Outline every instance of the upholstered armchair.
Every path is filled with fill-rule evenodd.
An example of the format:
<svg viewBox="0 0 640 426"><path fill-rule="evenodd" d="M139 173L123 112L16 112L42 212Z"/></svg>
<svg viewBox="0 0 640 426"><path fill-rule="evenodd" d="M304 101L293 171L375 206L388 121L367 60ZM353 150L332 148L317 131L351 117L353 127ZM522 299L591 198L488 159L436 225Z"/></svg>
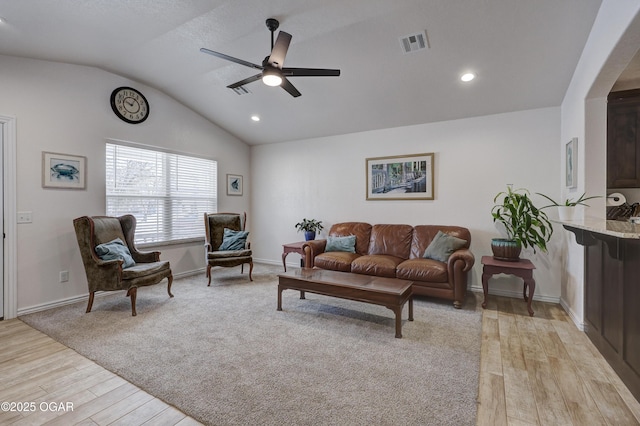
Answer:
<svg viewBox="0 0 640 426"><path fill-rule="evenodd" d="M89 299L86 313L91 312L95 291L104 291L127 290L126 296L131 298L132 315L136 317L136 299L138 287L156 284L167 278L168 282L167 292L172 298L171 287L173 279L169 261L160 261L158 251L148 252L138 251L135 246L134 239L136 220L131 214L119 217L96 216L92 217L85 216L74 219L74 227L86 274L89 292ZM106 248L117 239L121 240L114 245L120 250L124 250L124 260L117 258L106 260L110 257L115 257ZM102 257L96 252L96 247ZM132 266L128 265L135 262Z"/></svg>
<svg viewBox="0 0 640 426"><path fill-rule="evenodd" d="M244 264L249 264L249 278L252 282L252 271L253 267L252 252L250 249L250 243L245 240L248 233L244 231L246 223L246 212L242 215L235 213L216 213L212 214L204 213L205 229L205 252L207 265L206 274L208 281L208 287L211 283L211 268L216 266L227 267L241 266L241 273L243 273Z"/></svg>

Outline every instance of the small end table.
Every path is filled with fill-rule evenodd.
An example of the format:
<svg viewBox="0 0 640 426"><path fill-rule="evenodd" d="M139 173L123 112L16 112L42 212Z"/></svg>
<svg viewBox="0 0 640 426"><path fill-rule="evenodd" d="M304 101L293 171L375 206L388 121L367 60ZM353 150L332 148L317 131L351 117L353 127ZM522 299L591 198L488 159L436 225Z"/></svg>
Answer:
<svg viewBox="0 0 640 426"><path fill-rule="evenodd" d="M527 259L520 259L517 261L504 261L493 258L493 256L483 256L481 262L483 265L482 282L484 297L482 307L486 308L488 293L488 279L494 275L501 274L513 275L523 279L523 295L524 299L527 303L527 309L530 316L534 315L531 305L535 289L535 281L533 278L533 270L535 267L531 261ZM529 292L528 297L526 291L529 286Z"/></svg>
<svg viewBox="0 0 640 426"><path fill-rule="evenodd" d="M285 259L289 253L297 253L301 255L301 267L304 267L304 253L302 247L306 241L302 241L300 242L288 243L283 245L283 250L282 259L285 273L286 271L286 264Z"/></svg>

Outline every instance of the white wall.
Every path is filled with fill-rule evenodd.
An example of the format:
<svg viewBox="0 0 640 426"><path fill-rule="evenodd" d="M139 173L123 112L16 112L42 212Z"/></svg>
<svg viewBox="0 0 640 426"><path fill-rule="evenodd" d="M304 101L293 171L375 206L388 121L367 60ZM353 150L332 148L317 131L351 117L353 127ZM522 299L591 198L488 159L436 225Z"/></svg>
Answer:
<svg viewBox="0 0 640 426"><path fill-rule="evenodd" d="M87 294L86 280L72 224L73 218L84 215L105 214L104 164L105 138L114 138L206 156L219 160L219 211L249 211L250 190L249 146L159 91L119 76L94 68L11 57L0 56L0 113L17 117L17 211L32 211L33 223L18 225L18 263L17 270L18 313ZM41 185L42 151L87 156L87 190L43 189ZM109 98L112 90L120 86L132 86L143 92L150 103L150 117L142 124L132 125L119 120L110 109ZM157 248L162 251L162 258L170 261L175 275L185 274L204 267L202 243ZM226 197L225 177L228 172L245 176L245 197ZM69 270L69 282L58 283L61 270Z"/></svg>
<svg viewBox="0 0 640 426"><path fill-rule="evenodd" d="M564 143L576 136L579 141L578 187L573 191L573 195L586 192L590 195L606 195L606 96L619 76L640 46L640 1L603 0L601 7L561 107L561 132L560 151L564 152ZM584 250L575 241L575 237L567 231L563 231L567 244L567 256L562 273L562 304L579 327L583 325L584 305ZM605 218L605 198L591 201L588 215L596 217ZM569 191L564 188L563 193L570 196ZM559 186L564 187L562 179Z"/></svg>
<svg viewBox="0 0 640 426"><path fill-rule="evenodd" d="M281 263L282 244L304 239L293 227L304 217L322 220L326 227L323 236L332 224L345 221L363 221L371 223L446 224L465 226L470 229L472 237L471 248L476 257L476 264L471 275L471 286L481 288L481 256L491 254L490 239L501 236L492 221L490 213L494 196L505 189L508 183L558 198L559 165L557 145L560 138L560 108L546 108L534 110L307 140L251 147L253 185L252 198L252 222L255 233L252 239L254 257L262 261ZM365 158L422 153L435 152L435 201L365 201ZM549 254L522 253L538 266L534 274L537 283L536 298L558 302L560 295L560 247L555 238L551 241ZM503 276L491 281L491 291L521 295L521 280ZM293 266L299 262L299 257L290 254L286 260ZM534 200L542 202L541 198L534 195Z"/></svg>

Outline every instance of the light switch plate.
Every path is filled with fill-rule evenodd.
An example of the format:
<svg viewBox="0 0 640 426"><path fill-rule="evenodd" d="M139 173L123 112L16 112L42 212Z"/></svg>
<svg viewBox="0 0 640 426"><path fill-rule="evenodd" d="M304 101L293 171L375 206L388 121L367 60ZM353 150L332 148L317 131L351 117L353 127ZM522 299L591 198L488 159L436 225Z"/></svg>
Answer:
<svg viewBox="0 0 640 426"><path fill-rule="evenodd" d="M32 212L30 211L27 211L23 212L17 212L17 223L32 223Z"/></svg>

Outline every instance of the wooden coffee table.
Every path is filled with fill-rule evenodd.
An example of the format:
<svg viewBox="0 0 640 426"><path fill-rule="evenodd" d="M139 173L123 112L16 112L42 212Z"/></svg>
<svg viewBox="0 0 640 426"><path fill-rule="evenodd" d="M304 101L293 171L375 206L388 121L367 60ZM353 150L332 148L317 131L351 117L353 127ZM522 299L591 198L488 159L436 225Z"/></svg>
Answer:
<svg viewBox="0 0 640 426"><path fill-rule="evenodd" d="M402 338L401 330L402 326L401 316L404 304L409 301L409 321L413 321L412 281L333 271L318 269L303 268L279 275L277 311L282 311L282 290L289 289L300 291L300 298L304 300L306 292L330 296L384 306L391 310L395 313L395 320L396 338Z"/></svg>

